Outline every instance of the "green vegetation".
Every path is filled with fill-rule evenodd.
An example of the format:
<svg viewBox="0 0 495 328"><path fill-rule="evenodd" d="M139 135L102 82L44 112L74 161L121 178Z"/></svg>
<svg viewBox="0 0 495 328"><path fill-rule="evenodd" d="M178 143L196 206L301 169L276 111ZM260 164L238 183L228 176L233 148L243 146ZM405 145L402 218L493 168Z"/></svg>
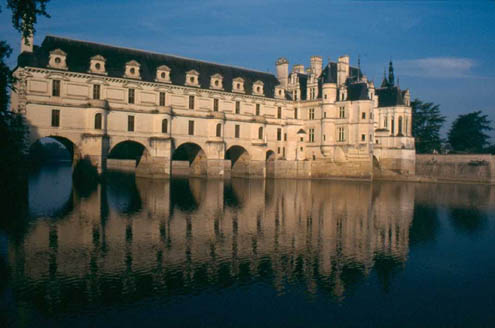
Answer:
<svg viewBox="0 0 495 328"><path fill-rule="evenodd" d="M415 138L416 152L419 153L431 153L435 151L440 151L442 140L440 137L440 130L446 118L440 113L439 104L425 103L418 99L416 99L411 102L412 112L412 133Z"/></svg>
<svg viewBox="0 0 495 328"><path fill-rule="evenodd" d="M487 115L482 115L482 111L477 111L462 115L459 115L455 121L454 121L448 134L448 141L450 145L455 152L476 153L484 153L489 151L492 146L490 148L489 137L485 132L492 131L491 122L487 117Z"/></svg>

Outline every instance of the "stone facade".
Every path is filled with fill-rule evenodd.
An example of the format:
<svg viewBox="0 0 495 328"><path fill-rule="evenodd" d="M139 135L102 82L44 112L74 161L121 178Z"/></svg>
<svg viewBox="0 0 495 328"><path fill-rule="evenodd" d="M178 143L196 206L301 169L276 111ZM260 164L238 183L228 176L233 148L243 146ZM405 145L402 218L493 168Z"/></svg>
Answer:
<svg viewBox="0 0 495 328"><path fill-rule="evenodd" d="M411 135L411 111L408 91L401 91L394 83L392 73L379 89L361 73L361 69L350 65L348 55L324 66L321 56L311 56L309 69L294 64L291 71L285 57L276 61L276 75L179 57L48 36L40 46L23 47L14 74L18 78L17 91L12 94L12 110L24 114L31 127L31 142L50 136L66 144L76 160L87 159L102 172L109 162L111 168L130 167L126 161L120 164L116 160L134 160L136 175L165 178L176 172L205 176L296 177L371 179L375 176L414 175L414 140Z"/></svg>

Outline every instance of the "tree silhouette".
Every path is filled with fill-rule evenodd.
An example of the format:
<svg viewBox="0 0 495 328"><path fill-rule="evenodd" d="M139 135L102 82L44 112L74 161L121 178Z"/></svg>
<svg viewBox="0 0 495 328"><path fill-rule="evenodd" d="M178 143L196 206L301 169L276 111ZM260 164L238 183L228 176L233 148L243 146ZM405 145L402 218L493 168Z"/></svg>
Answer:
<svg viewBox="0 0 495 328"><path fill-rule="evenodd" d="M448 134L448 140L453 150L459 152L482 153L485 151L485 147L490 144L488 143L489 137L485 132L492 130L491 123L487 116L482 114L482 111L476 111L474 112L458 116L456 120L454 121Z"/></svg>
<svg viewBox="0 0 495 328"><path fill-rule="evenodd" d="M429 103L425 103L418 99L416 99L411 102L412 112L412 133L415 138L416 150L417 153L431 153L435 150L439 150L441 146L440 130L446 118L440 114L439 104Z"/></svg>

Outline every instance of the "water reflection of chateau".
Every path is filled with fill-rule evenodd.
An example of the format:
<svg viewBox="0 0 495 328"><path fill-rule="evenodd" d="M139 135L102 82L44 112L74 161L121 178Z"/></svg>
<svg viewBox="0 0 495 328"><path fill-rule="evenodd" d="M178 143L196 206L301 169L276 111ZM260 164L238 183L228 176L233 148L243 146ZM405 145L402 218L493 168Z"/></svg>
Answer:
<svg viewBox="0 0 495 328"><path fill-rule="evenodd" d="M18 297L45 305L47 299L55 305L61 304L77 290L88 299L80 302L100 303L111 298L127 297L132 299L159 294L172 295L212 286L228 286L236 283L265 282L282 291L286 284L303 284L309 292L326 291L339 298L354 284L364 278L375 265L382 265L384 270L405 263L408 251L410 225L413 217L414 185L388 184L338 183L315 181L290 181L234 180L228 183L221 180L136 180L111 180L85 197L76 192L72 195L73 210L63 218L37 221L20 245L10 245L10 261L17 287L33 284L38 288L20 288ZM29 290L44 291L39 295L31 295Z"/></svg>

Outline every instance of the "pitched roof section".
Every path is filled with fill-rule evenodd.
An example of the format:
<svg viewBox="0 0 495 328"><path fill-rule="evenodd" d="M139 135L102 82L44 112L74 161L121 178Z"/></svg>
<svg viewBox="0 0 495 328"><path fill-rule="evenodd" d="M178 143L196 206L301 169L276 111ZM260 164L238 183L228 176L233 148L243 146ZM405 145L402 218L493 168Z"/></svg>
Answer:
<svg viewBox="0 0 495 328"><path fill-rule="evenodd" d="M155 82L156 69L164 64L169 67L171 71L170 75L172 84L185 86L186 71L195 70L199 72L199 83L201 88L210 89L210 77L217 73L223 76L224 91L232 92L232 82L234 78L240 77L244 79L244 87L245 93L251 95L253 82L260 80L264 83L264 97L274 98L274 87L280 83L273 74L252 70L207 62L175 56L100 44L52 36L47 36L40 47L35 46L33 53L21 53L18 58L18 66L47 67L49 58L49 52L59 48L67 53L67 64L70 71L84 73L88 73L91 56L100 55L106 59L106 70L109 77L123 78L126 63L132 60L139 62L142 81Z"/></svg>
<svg viewBox="0 0 495 328"><path fill-rule="evenodd" d="M348 100L354 101L359 100L369 100L367 83L362 82L360 83L352 83L348 85Z"/></svg>
<svg viewBox="0 0 495 328"><path fill-rule="evenodd" d="M404 94L397 86L393 86L393 87L382 88L376 89L376 94L378 95L379 99L378 107L388 107L405 105L403 94Z"/></svg>

